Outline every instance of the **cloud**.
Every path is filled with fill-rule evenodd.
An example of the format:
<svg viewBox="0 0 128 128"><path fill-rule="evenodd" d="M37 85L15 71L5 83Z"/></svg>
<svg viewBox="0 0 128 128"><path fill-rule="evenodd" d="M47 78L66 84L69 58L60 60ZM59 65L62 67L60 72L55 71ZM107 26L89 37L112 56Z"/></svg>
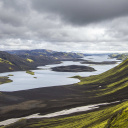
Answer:
<svg viewBox="0 0 128 128"><path fill-rule="evenodd" d="M35 9L39 12L41 13L42 12L54 13L60 16L63 20L64 21L72 23L70 24L83 25L100 21L110 19L117 17L128 15L128 1L126 0L78 0L80 1L74 0L37 0L32 0L32 4Z"/></svg>
<svg viewBox="0 0 128 128"><path fill-rule="evenodd" d="M10 0L1 0L0 3L0 21L5 24L10 24L10 25L18 27L19 26L23 25L23 17L27 16L28 11L29 13L28 9L29 9L26 3L25 5L25 2L22 2L25 0L21 0L23 1L21 2L14 0L8 1Z"/></svg>
<svg viewBox="0 0 128 128"><path fill-rule="evenodd" d="M77 1L71 0L26 0L28 1L23 0L19 1L15 0L1 0L0 3L0 50L15 49L38 49L43 48L55 50L72 51L123 51L127 51L128 43L127 44L128 36L128 18L127 14L128 10L128 2L125 0L103 0L105 1L97 0L81 0Z"/></svg>

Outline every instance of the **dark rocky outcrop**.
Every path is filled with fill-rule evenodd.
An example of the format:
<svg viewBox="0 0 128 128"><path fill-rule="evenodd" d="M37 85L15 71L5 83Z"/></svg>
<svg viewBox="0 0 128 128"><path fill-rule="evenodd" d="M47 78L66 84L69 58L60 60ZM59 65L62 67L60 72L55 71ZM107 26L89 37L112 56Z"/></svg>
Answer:
<svg viewBox="0 0 128 128"><path fill-rule="evenodd" d="M80 63L83 64L92 64L101 65L105 65L116 64L118 62L116 61L106 61L98 62L88 61L84 61Z"/></svg>
<svg viewBox="0 0 128 128"><path fill-rule="evenodd" d="M67 66L61 66L50 68L54 71L63 72L88 72L97 71L93 68L88 66L74 65L71 65Z"/></svg>

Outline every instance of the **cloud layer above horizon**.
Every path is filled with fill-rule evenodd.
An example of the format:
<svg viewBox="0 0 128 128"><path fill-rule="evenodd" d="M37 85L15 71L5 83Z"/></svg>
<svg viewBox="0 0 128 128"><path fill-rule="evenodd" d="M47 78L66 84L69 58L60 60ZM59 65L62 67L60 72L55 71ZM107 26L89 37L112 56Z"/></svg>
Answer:
<svg viewBox="0 0 128 128"><path fill-rule="evenodd" d="M0 3L0 50L28 49L48 49L62 51L71 51L90 52L94 52L92 51L99 52L128 51L128 42L127 44L128 38L128 1L126 0L95 0L81 0L77 1L71 0L27 0L28 1L23 0L17 1L19 0L1 0Z"/></svg>

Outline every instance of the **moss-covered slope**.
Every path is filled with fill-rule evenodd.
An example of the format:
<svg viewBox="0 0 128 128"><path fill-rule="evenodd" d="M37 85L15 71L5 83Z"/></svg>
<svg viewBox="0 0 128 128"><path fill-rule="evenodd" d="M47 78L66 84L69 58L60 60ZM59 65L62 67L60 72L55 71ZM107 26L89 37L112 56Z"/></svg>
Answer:
<svg viewBox="0 0 128 128"><path fill-rule="evenodd" d="M93 91L96 97L101 96L111 94L121 90L128 87L128 59L126 59L126 60L117 66L112 69L110 69L110 70L99 75L96 75L84 78L85 77L76 76L74 77L79 79L82 81L77 84L79 85L85 85L83 86L89 85L95 87L96 87L98 88L90 91Z"/></svg>

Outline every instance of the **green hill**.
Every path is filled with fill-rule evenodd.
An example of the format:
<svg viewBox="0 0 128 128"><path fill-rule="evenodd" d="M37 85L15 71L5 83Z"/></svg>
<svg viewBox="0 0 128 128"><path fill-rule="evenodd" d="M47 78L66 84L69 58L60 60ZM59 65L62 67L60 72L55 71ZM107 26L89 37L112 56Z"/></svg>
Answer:
<svg viewBox="0 0 128 128"><path fill-rule="evenodd" d="M82 81L77 84L79 85L86 85L97 86L101 87L96 90L92 90L94 91L94 95L99 96L101 96L111 94L116 92L128 86L128 59L127 59L124 61L119 65L110 70L99 75L92 76L84 78L79 76L74 77L77 78L78 78Z"/></svg>
<svg viewBox="0 0 128 128"><path fill-rule="evenodd" d="M0 51L0 73L4 72L17 71L22 71L27 70L36 69L37 66L42 66L48 64L56 63L60 63L61 62L57 60L53 57L41 56L36 56L22 55L20 56L15 54L11 54L3 51Z"/></svg>
<svg viewBox="0 0 128 128"><path fill-rule="evenodd" d="M0 51L0 72L4 72L15 71L23 70L27 70L31 69L36 68L36 65L33 63L31 63L25 59L20 57L16 55L13 55L3 51Z"/></svg>

